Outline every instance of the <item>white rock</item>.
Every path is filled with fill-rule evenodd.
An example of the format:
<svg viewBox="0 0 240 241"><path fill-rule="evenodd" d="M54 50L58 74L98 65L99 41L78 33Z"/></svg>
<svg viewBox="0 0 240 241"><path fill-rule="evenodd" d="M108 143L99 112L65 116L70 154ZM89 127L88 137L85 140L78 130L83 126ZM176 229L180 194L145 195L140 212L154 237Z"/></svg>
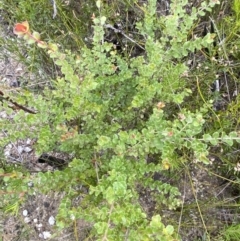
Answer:
<svg viewBox="0 0 240 241"><path fill-rule="evenodd" d="M38 220L36 218L32 220L34 221L32 222L37 223Z"/></svg>
<svg viewBox="0 0 240 241"><path fill-rule="evenodd" d="M27 145L31 144L31 139L28 138L26 142Z"/></svg>
<svg viewBox="0 0 240 241"><path fill-rule="evenodd" d="M2 112L0 116L3 118L6 118L7 116L6 112Z"/></svg>
<svg viewBox="0 0 240 241"><path fill-rule="evenodd" d="M28 211L27 210L23 210L23 216L27 217L26 216L28 215Z"/></svg>
<svg viewBox="0 0 240 241"><path fill-rule="evenodd" d="M33 150L29 147L25 147L24 150L26 153L31 152Z"/></svg>
<svg viewBox="0 0 240 241"><path fill-rule="evenodd" d="M18 67L14 70L17 72L21 72L23 70L22 67Z"/></svg>
<svg viewBox="0 0 240 241"><path fill-rule="evenodd" d="M34 186L33 182L29 181L31 182L28 182L28 187L33 187Z"/></svg>
<svg viewBox="0 0 240 241"><path fill-rule="evenodd" d="M49 231L45 231L41 234L43 234L43 238L46 239L47 239L51 237L51 233Z"/></svg>
<svg viewBox="0 0 240 241"><path fill-rule="evenodd" d="M40 231L43 225L40 223L41 224L36 224L36 228Z"/></svg>
<svg viewBox="0 0 240 241"><path fill-rule="evenodd" d="M12 148L12 144L8 144L5 148L4 150L4 154L6 157L10 156L10 153Z"/></svg>
<svg viewBox="0 0 240 241"><path fill-rule="evenodd" d="M17 149L19 154L21 154L23 152L24 148L22 146L18 146Z"/></svg>
<svg viewBox="0 0 240 241"><path fill-rule="evenodd" d="M24 220L25 223L29 223L31 221L30 217L25 217Z"/></svg>
<svg viewBox="0 0 240 241"><path fill-rule="evenodd" d="M233 98L234 97L238 95L238 91L236 90L234 90L233 94Z"/></svg>
<svg viewBox="0 0 240 241"><path fill-rule="evenodd" d="M54 225L55 223L55 218L52 216L50 216L48 220L48 222L50 225Z"/></svg>
<svg viewBox="0 0 240 241"><path fill-rule="evenodd" d="M10 156L10 150L6 150L4 153L5 156L8 157Z"/></svg>

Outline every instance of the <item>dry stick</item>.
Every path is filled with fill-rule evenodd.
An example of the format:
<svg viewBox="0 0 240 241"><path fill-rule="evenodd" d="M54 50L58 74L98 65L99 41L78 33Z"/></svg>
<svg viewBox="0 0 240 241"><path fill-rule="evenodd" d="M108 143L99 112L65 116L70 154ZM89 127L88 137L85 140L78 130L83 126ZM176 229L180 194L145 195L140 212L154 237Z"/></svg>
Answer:
<svg viewBox="0 0 240 241"><path fill-rule="evenodd" d="M75 218L74 223L74 233L76 240L77 241L78 241L78 236L77 223Z"/></svg>
<svg viewBox="0 0 240 241"><path fill-rule="evenodd" d="M23 160L22 156L17 147L13 142L10 142L16 150L18 153L22 164ZM12 157L9 155L8 158L18 162L18 160L16 158ZM3 130L3 134L7 137L7 133L4 131Z"/></svg>
<svg viewBox="0 0 240 241"><path fill-rule="evenodd" d="M227 187L231 185L230 181L229 183L227 183L223 189L215 195L217 196L215 197L218 197Z"/></svg>
<svg viewBox="0 0 240 241"><path fill-rule="evenodd" d="M98 172L99 174L99 170L98 166L96 152L94 155L94 162L95 170L98 184L100 179L99 180L99 176Z"/></svg>
<svg viewBox="0 0 240 241"><path fill-rule="evenodd" d="M104 238L103 236L102 241L108 241L108 240L107 236L111 221L110 218L114 208L114 203L112 203L110 208L108 221L106 231L105 229Z"/></svg>
<svg viewBox="0 0 240 241"><path fill-rule="evenodd" d="M209 235L205 222L203 218L202 212L198 201L197 194L195 190L194 185L192 181L192 178L190 174L189 170L187 170L187 174L189 179L192 190L193 195L196 202L197 207L202 223L204 228L207 235ZM210 241L210 239L211 238L207 237L207 241Z"/></svg>
<svg viewBox="0 0 240 241"><path fill-rule="evenodd" d="M206 105L207 105L207 103L201 91L199 83L198 76L196 76L197 86L197 88L201 98ZM212 109L213 108L208 107L208 108L213 114L217 119L219 123L221 128L222 128L222 125L220 120L218 116Z"/></svg>
<svg viewBox="0 0 240 241"><path fill-rule="evenodd" d="M11 103L13 104L18 108L24 110L24 111L32 114L35 114L38 113L34 111L29 109L28 108L18 104L18 103L15 102L10 99L5 99L7 100Z"/></svg>
<svg viewBox="0 0 240 241"><path fill-rule="evenodd" d="M56 17L57 13L57 9L55 0L51 0L51 1L53 8L53 19Z"/></svg>
<svg viewBox="0 0 240 241"><path fill-rule="evenodd" d="M224 71L224 77L227 90L228 96L228 101L230 102L231 101L230 96L229 88L227 80L226 71Z"/></svg>
<svg viewBox="0 0 240 241"><path fill-rule="evenodd" d="M221 37L217 27L213 19L210 16L210 19L213 25L214 25L214 29L215 29L220 43L219 44L221 47L222 45L223 52L225 57L228 62L229 64L230 62L230 61L227 54L226 49L224 45L225 41L224 40L226 39L221 39ZM224 72L224 77L227 90L228 95L228 99L230 102L230 95L229 88L226 76L226 71L222 71ZM235 87L238 94L238 89L235 81Z"/></svg>
<svg viewBox="0 0 240 241"><path fill-rule="evenodd" d="M120 33L126 38L137 45L137 46L143 50L146 50L134 40L128 36L121 30L115 28L110 24L106 24L105 26L106 28L110 28L110 29L114 30L115 33Z"/></svg>
<svg viewBox="0 0 240 241"><path fill-rule="evenodd" d="M9 102L19 109L25 110L24 111L32 114L36 114L38 112L28 109L28 108L17 103L12 100L8 97L4 97L4 93L0 90L0 96L2 96L3 100L5 100ZM9 107L12 108L13 110L13 107Z"/></svg>
<svg viewBox="0 0 240 241"><path fill-rule="evenodd" d="M184 188L182 200L181 209L179 220L178 229L178 235L180 232L180 228L182 220L183 210L184 205L185 201L186 193L186 186L184 183ZM186 179L186 172L185 174L185 181Z"/></svg>

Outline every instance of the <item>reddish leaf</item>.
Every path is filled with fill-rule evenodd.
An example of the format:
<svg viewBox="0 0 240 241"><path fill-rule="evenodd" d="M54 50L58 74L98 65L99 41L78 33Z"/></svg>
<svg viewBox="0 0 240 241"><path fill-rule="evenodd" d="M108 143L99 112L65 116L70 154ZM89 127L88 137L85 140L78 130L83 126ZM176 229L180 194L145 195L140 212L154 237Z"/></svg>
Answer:
<svg viewBox="0 0 240 241"><path fill-rule="evenodd" d="M14 26L13 30L14 34L19 35L17 36L22 36L26 34L27 33L29 33L29 25L27 21L25 21L21 23L16 23Z"/></svg>

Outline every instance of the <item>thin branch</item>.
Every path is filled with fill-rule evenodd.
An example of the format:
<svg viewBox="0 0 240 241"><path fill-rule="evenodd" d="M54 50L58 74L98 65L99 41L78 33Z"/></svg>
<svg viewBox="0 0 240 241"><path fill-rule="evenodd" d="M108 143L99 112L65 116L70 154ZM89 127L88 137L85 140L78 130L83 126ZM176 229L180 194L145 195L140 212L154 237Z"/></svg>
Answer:
<svg viewBox="0 0 240 241"><path fill-rule="evenodd" d="M0 94L1 98L0 96L0 102L2 98L4 100L8 102L9 102L14 105L14 107L10 106L9 107L13 109L20 109L24 110L24 111L32 114L36 114L37 112L30 109L24 106L23 106L12 100L8 97L4 97L4 93L0 90Z"/></svg>
<svg viewBox="0 0 240 241"><path fill-rule="evenodd" d="M55 0L51 0L51 1L53 8L53 19L56 17L57 13L57 9Z"/></svg>
<svg viewBox="0 0 240 241"><path fill-rule="evenodd" d="M110 24L106 24L105 26L106 28L110 28L110 29L114 30L115 33L120 33L126 38L135 44L140 48L143 50L146 50L134 40L128 36L121 30L117 29Z"/></svg>

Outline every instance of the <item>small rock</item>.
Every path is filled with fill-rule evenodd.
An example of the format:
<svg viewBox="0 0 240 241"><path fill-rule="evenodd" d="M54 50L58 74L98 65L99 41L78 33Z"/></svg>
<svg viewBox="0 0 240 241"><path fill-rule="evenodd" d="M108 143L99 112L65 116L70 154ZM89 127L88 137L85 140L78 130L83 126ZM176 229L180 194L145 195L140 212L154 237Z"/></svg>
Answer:
<svg viewBox="0 0 240 241"><path fill-rule="evenodd" d="M31 220L30 217L25 217L24 220L25 223L30 223Z"/></svg>
<svg viewBox="0 0 240 241"><path fill-rule="evenodd" d="M32 222L37 223L38 220L36 218L32 220L34 221Z"/></svg>
<svg viewBox="0 0 240 241"><path fill-rule="evenodd" d="M31 144L31 139L29 137L26 141L26 144L29 145Z"/></svg>
<svg viewBox="0 0 240 241"><path fill-rule="evenodd" d="M9 144L5 147L4 153L5 157L9 157L11 152L12 146L13 145Z"/></svg>
<svg viewBox="0 0 240 241"><path fill-rule="evenodd" d="M55 223L55 218L52 216L50 216L48 220L48 222L50 225L54 225Z"/></svg>
<svg viewBox="0 0 240 241"><path fill-rule="evenodd" d="M27 217L26 216L28 215L28 211L27 210L23 210L23 216Z"/></svg>
<svg viewBox="0 0 240 241"><path fill-rule="evenodd" d="M25 147L24 150L27 154L28 153L32 151L33 150L29 147Z"/></svg>
<svg viewBox="0 0 240 241"><path fill-rule="evenodd" d="M19 72L23 71L22 67L18 67L14 70L17 72Z"/></svg>
<svg viewBox="0 0 240 241"><path fill-rule="evenodd" d="M34 186L33 182L29 181L31 182L28 182L28 187L33 187Z"/></svg>
<svg viewBox="0 0 240 241"><path fill-rule="evenodd" d="M49 231L45 231L41 234L43 234L43 238L46 239L47 239L51 237L51 233Z"/></svg>
<svg viewBox="0 0 240 241"><path fill-rule="evenodd" d="M43 225L40 223L41 224L36 224L36 228L40 231Z"/></svg>
<svg viewBox="0 0 240 241"><path fill-rule="evenodd" d="M6 150L4 153L5 157L9 157L10 155L10 150Z"/></svg>
<svg viewBox="0 0 240 241"><path fill-rule="evenodd" d="M7 116L6 112L1 112L0 115L0 117L4 118L8 117Z"/></svg>
<svg viewBox="0 0 240 241"><path fill-rule="evenodd" d="M24 148L22 146L18 146L17 149L18 153L21 154L23 152Z"/></svg>

